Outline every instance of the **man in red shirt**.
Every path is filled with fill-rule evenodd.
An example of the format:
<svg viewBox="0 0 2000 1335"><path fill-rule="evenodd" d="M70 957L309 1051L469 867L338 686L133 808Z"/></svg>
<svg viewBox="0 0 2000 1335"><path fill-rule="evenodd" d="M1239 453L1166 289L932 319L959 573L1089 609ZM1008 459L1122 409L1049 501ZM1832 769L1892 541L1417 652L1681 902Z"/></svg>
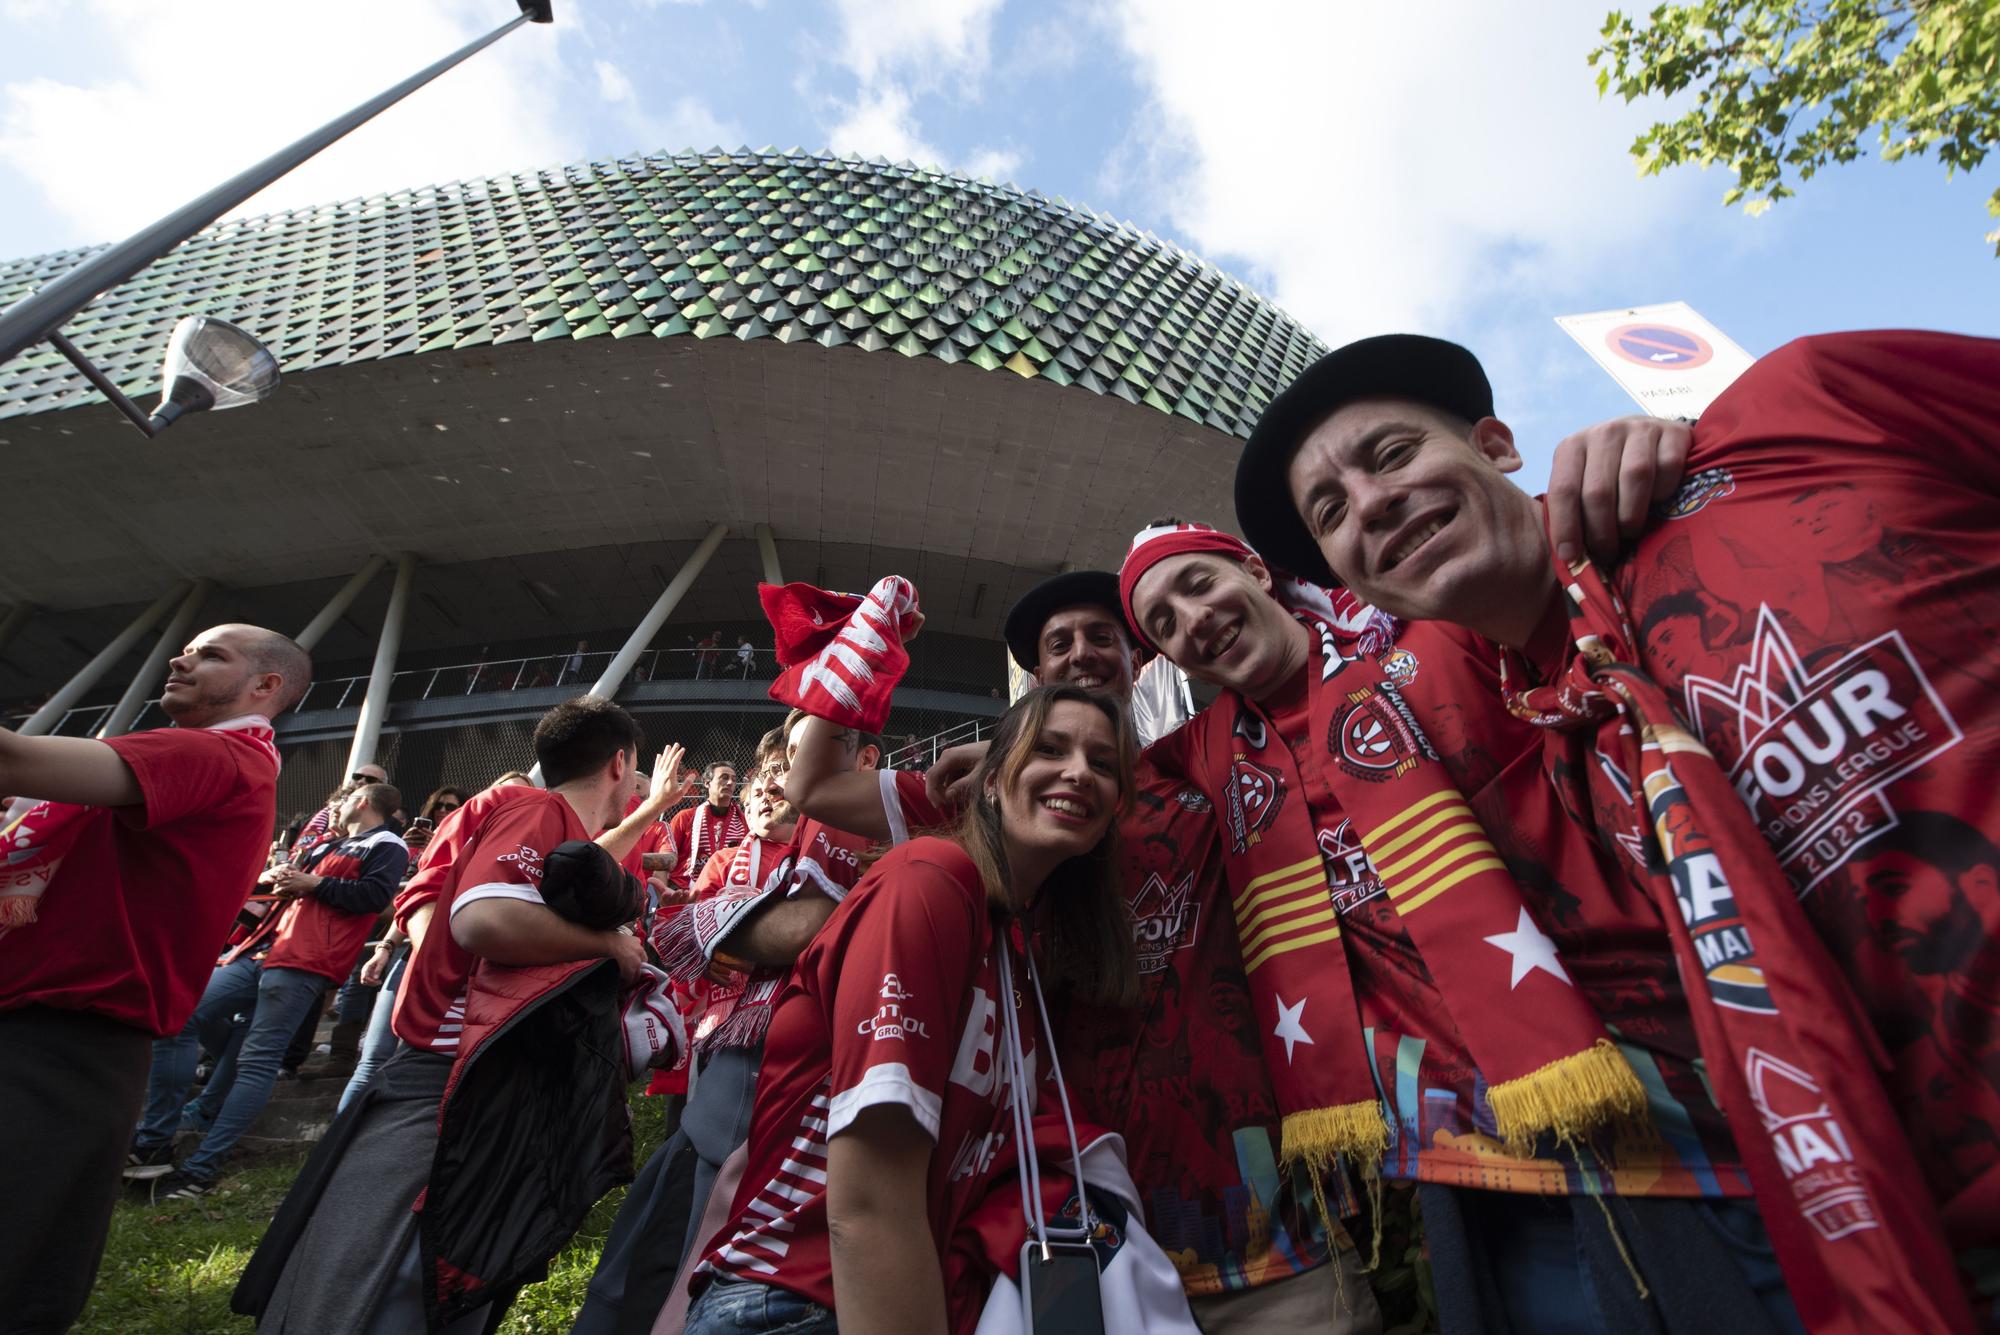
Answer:
<svg viewBox="0 0 2000 1335"><path fill-rule="evenodd" d="M1678 1245L1760 1230L1749 1184L1731 1136L1702 1079L1695 1027L1655 905L1625 889L1572 830L1538 768L1541 734L1503 710L1477 707L1495 691L1494 664L1472 637L1423 621L1399 628L1375 610L1275 576L1241 541L1197 525L1162 523L1137 535L1119 578L1136 628L1193 676L1224 691L1198 720L1167 738L1157 762L1188 775L1223 811L1225 862L1266 1063L1277 1083L1291 1152L1294 1121L1353 1139L1328 1146L1388 1179L1418 1182L1432 1233L1464 1238L1476 1283L1439 1284L1447 1328L1498 1297L1517 1329L1568 1330L1593 1309L1634 1328L1699 1295L1743 1330L1794 1328L1783 1284L1753 1246L1695 1256ZM1561 1106L1570 1130L1513 1121L1517 1088L1530 1091L1529 1118ZM1380 663L1383 687L1324 668L1327 661ZM1626 1246L1654 1299L1641 1296L1618 1256ZM1398 785L1435 774L1429 796ZM1388 1131L1369 1145L1361 1120Z"/></svg>
<svg viewBox="0 0 2000 1335"><path fill-rule="evenodd" d="M6 880L0 888L0 1122L17 1141L0 1165L0 1310L21 1329L65 1330L85 1303L102 1251L133 1124L139 1115L152 1040L177 1034L186 1022L264 858L274 827L278 759L270 719L295 703L310 685L311 659L285 636L257 627L230 623L203 631L172 661L160 704L177 726L104 740L0 734L0 790L40 800L6 828Z"/></svg>
<svg viewBox="0 0 2000 1335"><path fill-rule="evenodd" d="M1755 363L1701 417L1681 489L1656 510L1633 551L1605 571L1551 561L1536 504L1503 479L1520 462L1478 362L1462 347L1405 334L1361 341L1330 354L1267 412L1237 477L1238 515L1261 550L1296 569L1345 582L1391 612L1458 622L1506 649L1512 706L1561 731L1550 766L1572 812L1639 882L1667 865L1725 1034L1757 1022L1817 1035L1810 1052L1778 1065L1761 1045L1707 1066L1772 1128L1770 1149L1802 1219L1804 1282L1855 1303L1856 1319L1950 1326L1948 1247L1984 1322L2000 1327L2000 1070L1991 979L2000 971L1996 696L2000 555L1993 423L2000 406L2000 341L1890 330L1798 339ZM1799 1159L1794 1129L1803 1124L1830 1152ZM1725 883L1713 863L1725 853L1736 862ZM1698 783L1724 795L1704 805ZM1683 843L1695 819L1704 842Z"/></svg>
<svg viewBox="0 0 2000 1335"><path fill-rule="evenodd" d="M562 919L541 902L542 858L565 840L588 840L622 816L642 736L630 716L610 701L582 696L553 708L537 725L533 743L548 789L499 784L475 796L441 826L426 849L418 872L396 901L396 922L417 943L397 995L393 1024L400 1045L323 1139L238 1287L236 1309L258 1315L263 1329L421 1330L426 1322L414 1205L425 1188L438 1142L441 1105L461 1054L462 1034L493 1035L546 991L545 967L611 958L629 982L644 963L644 944L626 932L593 930Z"/></svg>
<svg viewBox="0 0 2000 1335"><path fill-rule="evenodd" d="M674 855L676 860L668 875L669 884L684 897L690 891L694 881L716 852L739 844L746 835L745 816L736 801L737 775L735 767L727 761L714 761L701 774L705 800L675 813L668 823L668 837L661 849Z"/></svg>
<svg viewBox="0 0 2000 1335"><path fill-rule="evenodd" d="M146 1117L141 1121L126 1178L157 1181L155 1199L196 1198L215 1190L224 1158L266 1105L286 1047L304 1018L314 1014L328 987L348 977L380 915L394 896L410 859L406 844L387 827L402 798L394 786L373 782L348 795L339 806L338 829L306 852L296 865L286 863L259 876L259 883L272 885L285 902L219 964L191 1020L176 1037L155 1043ZM201 1047L220 1055L199 1100L185 1110L205 1133L199 1148L174 1172L171 1149ZM239 1031L232 1018L245 1011L251 1017Z"/></svg>

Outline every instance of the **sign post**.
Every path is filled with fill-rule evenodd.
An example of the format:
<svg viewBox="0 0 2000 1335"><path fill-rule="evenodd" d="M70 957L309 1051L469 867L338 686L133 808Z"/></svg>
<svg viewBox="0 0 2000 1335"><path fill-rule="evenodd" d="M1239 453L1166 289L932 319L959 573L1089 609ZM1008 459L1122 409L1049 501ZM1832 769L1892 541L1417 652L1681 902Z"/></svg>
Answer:
<svg viewBox="0 0 2000 1335"><path fill-rule="evenodd" d="M1755 359L1684 302L1671 303L1559 317L1555 321L1650 415L1669 418L1698 417Z"/></svg>

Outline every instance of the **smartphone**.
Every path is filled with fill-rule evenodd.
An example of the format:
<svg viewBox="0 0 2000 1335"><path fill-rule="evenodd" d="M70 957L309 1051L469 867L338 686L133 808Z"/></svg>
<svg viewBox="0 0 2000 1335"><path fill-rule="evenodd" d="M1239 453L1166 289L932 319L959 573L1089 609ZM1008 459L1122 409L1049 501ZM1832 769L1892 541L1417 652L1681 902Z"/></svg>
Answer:
<svg viewBox="0 0 2000 1335"><path fill-rule="evenodd" d="M1088 1242L1051 1242L1045 1246L1032 1240L1022 1245L1020 1280L1030 1335L1104 1335L1105 1330L1096 1253Z"/></svg>
<svg viewBox="0 0 2000 1335"><path fill-rule="evenodd" d="M418 816L412 819L409 826L410 831L421 831L427 833L434 831L434 823L431 818Z"/></svg>

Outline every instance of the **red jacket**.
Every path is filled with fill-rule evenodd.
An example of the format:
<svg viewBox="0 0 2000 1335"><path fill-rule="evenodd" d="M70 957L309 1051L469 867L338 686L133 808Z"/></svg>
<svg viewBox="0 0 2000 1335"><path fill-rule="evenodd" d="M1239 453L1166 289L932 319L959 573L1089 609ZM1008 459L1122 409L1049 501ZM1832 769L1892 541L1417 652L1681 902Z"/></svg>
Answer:
<svg viewBox="0 0 2000 1335"><path fill-rule="evenodd" d="M224 963L269 946L263 966L291 968L318 974L337 982L346 980L381 914L393 898L411 855L406 843L385 825L356 836L322 842L305 853L299 866L321 877L320 886L271 913L252 936L229 953Z"/></svg>

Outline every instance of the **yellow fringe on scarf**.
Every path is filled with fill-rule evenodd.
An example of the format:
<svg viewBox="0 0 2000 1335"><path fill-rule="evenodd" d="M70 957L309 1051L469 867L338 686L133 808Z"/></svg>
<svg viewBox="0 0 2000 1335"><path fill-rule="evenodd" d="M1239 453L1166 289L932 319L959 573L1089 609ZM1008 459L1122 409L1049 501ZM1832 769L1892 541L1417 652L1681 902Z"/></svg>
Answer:
<svg viewBox="0 0 2000 1335"><path fill-rule="evenodd" d="M1379 1102L1369 1101L1287 1113L1282 1119L1280 1159L1286 1162L1299 1162L1318 1167L1330 1166L1337 1155L1348 1155L1359 1164L1373 1165L1385 1154L1389 1139L1388 1126Z"/></svg>
<svg viewBox="0 0 2000 1335"><path fill-rule="evenodd" d="M1623 1055L1608 1039L1601 1038L1584 1051L1562 1058L1526 1075L1489 1087L1488 1096L1500 1137L1513 1155L1528 1156L1538 1135L1552 1131L1562 1143L1578 1142L1600 1127L1616 1120L1642 1117L1646 1108L1645 1090ZM1286 1136L1289 1144L1290 1118L1286 1119Z"/></svg>

